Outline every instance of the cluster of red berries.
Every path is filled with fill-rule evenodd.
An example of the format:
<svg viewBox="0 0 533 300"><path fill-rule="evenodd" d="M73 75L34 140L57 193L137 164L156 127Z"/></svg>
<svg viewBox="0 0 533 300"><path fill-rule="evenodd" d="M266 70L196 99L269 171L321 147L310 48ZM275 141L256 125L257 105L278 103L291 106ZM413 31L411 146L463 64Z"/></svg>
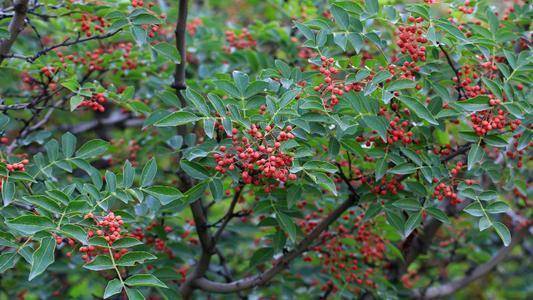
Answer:
<svg viewBox="0 0 533 300"><path fill-rule="evenodd" d="M79 107L87 107L93 109L94 111L103 112L105 111L105 107L102 105L107 102L107 99L103 93L95 93L89 98L82 101L79 105Z"/></svg>
<svg viewBox="0 0 533 300"><path fill-rule="evenodd" d="M154 38L156 33L159 31L160 27L160 26L156 24L152 25L145 24L141 27L145 30L149 30L148 35L150 38Z"/></svg>
<svg viewBox="0 0 533 300"><path fill-rule="evenodd" d="M461 161L459 161L454 168L453 167L451 171L450 171L452 178L457 176L462 168L464 167L464 163Z"/></svg>
<svg viewBox="0 0 533 300"><path fill-rule="evenodd" d="M458 7L459 11L463 12L465 14L472 14L474 11L474 7L470 7L471 5L471 1L469 0L465 0L464 3L465 4Z"/></svg>
<svg viewBox="0 0 533 300"><path fill-rule="evenodd" d="M437 198L439 202L449 198L450 204L455 205L461 203L462 201L463 200L459 199L457 193L454 192L454 187L443 182L441 182L434 188L434 192L433 196ZM434 178L433 181L438 183L438 179Z"/></svg>
<svg viewBox="0 0 533 300"><path fill-rule="evenodd" d="M6 145L10 142L9 138L4 136L2 137L0 137L0 143Z"/></svg>
<svg viewBox="0 0 533 300"><path fill-rule="evenodd" d="M225 51L229 52L233 49L241 50L242 49L252 48L256 46L257 42L248 30L248 29L244 28L238 36L235 32L229 30L225 32L226 41L228 42L229 46L224 47Z"/></svg>
<svg viewBox="0 0 533 300"><path fill-rule="evenodd" d="M311 254L315 253L320 265L322 268L321 273L328 273L337 280L345 284L352 292L359 293L361 289L375 288L376 284L372 279L375 269L367 265L371 264L377 267L384 258L385 246L383 239L372 230L376 227L363 221L364 214L361 214L354 218L356 214L355 210L351 210L341 218L348 224L341 223L331 230L323 233L320 238L320 245L313 247L310 254L304 256L304 261L311 262L313 261ZM318 223L318 213L314 212L312 214L305 217L305 220L300 222L300 227L307 233L313 230ZM335 293L338 287L329 280L320 288L325 291L330 290ZM347 244L347 240L352 240L356 241L354 246ZM350 249L355 246L357 249Z"/></svg>
<svg viewBox="0 0 533 300"><path fill-rule="evenodd" d="M158 251L166 253L169 258L175 258L173 251L166 245L166 241L160 237L157 236L157 233L151 234L155 227L160 226L157 222L154 221L143 230L142 228L136 228L130 235L135 238L143 242L147 245L154 245L154 248ZM163 229L165 233L169 233L173 231L173 228L170 226L164 226Z"/></svg>
<svg viewBox="0 0 533 300"><path fill-rule="evenodd" d="M407 273L403 274L400 279L404 287L410 289L414 287L415 283L419 280L419 276L417 270L413 270L415 269L411 270L408 270Z"/></svg>
<svg viewBox="0 0 533 300"><path fill-rule="evenodd" d="M132 0L131 3L131 4L133 8L142 7L144 6L144 4L143 0Z"/></svg>
<svg viewBox="0 0 533 300"><path fill-rule="evenodd" d="M472 128L476 133L477 135L482 136L488 133L493 130L503 130L508 124L512 132L515 130L521 125L521 120L518 119L509 121L507 117L508 113L501 109L497 109L497 113L493 110L487 110L476 112L471 115ZM499 101L498 103L494 105L499 105Z"/></svg>
<svg viewBox="0 0 533 300"><path fill-rule="evenodd" d="M389 122L390 128L387 129L388 134L387 139L387 143L390 144L400 141L405 145L409 144L413 142L413 131L408 131L407 127L409 126L409 122L406 120L400 122L400 117L396 116L393 120Z"/></svg>
<svg viewBox="0 0 533 300"><path fill-rule="evenodd" d="M24 159L19 162L20 163L6 164L6 166L7 170L11 172L15 171L19 171L24 172L25 170L25 164L26 166L29 162L29 160L28 159Z"/></svg>
<svg viewBox="0 0 533 300"><path fill-rule="evenodd" d="M376 194L374 195L379 195L384 196L390 193L393 195L397 195L399 191L403 191L405 187L404 186L396 177L397 176L394 176L389 179L386 177L381 178L379 182L373 182L373 180L368 180L368 185L373 185L371 189L372 193Z"/></svg>
<svg viewBox="0 0 533 300"><path fill-rule="evenodd" d="M191 37L196 35L197 29L198 27L203 25L203 20L199 18L194 18L194 19L187 23L186 28L187 31Z"/></svg>
<svg viewBox="0 0 533 300"><path fill-rule="evenodd" d="M339 103L338 96L342 96L344 92L344 85L340 81L332 78L341 71L334 67L335 61L333 58L328 58L322 55L321 57L322 64L318 71L323 75L323 83L321 83L317 86L313 87L315 91L320 92L324 107L331 109Z"/></svg>
<svg viewBox="0 0 533 300"><path fill-rule="evenodd" d="M390 72L392 76L399 75L399 79L415 80L416 78L415 73L417 73L420 71L420 67L415 64L417 63L413 62L410 62L406 61L400 66L398 66L394 64L390 64L387 68L389 72ZM386 80L389 82L393 80L390 78ZM380 66L380 70L384 69L384 68Z"/></svg>
<svg viewBox="0 0 533 300"><path fill-rule="evenodd" d="M422 27L417 24L423 22L423 18L421 17L416 18L411 15L408 19L409 22L414 24L410 26L399 26L396 33L398 38L397 40L397 44L400 48L402 54L409 54L409 55L413 61L426 61L426 48L423 44L427 43L427 38L423 37L424 32Z"/></svg>
<svg viewBox="0 0 533 300"><path fill-rule="evenodd" d="M295 138L291 132L293 127L289 126L275 134L275 129L270 126L266 126L263 131L258 125L252 124L251 128L245 132L252 138L247 137L243 134L239 135L237 129L232 129L232 147L228 150L225 145L219 147L220 153L213 154L217 164L215 168L218 172L224 173L227 171L239 170L244 183L248 184L252 183L256 185L265 184L265 191L269 192L271 190L271 185L265 183L264 179L274 179L277 181L272 186L277 186L280 182L284 182L296 179L296 175L289 172L293 159L290 155L283 153L280 147L282 142Z"/></svg>
<svg viewBox="0 0 533 300"><path fill-rule="evenodd" d="M57 71L57 69L53 67L49 66L44 66L46 67L42 67L41 70L40 70L43 75L50 78L54 76L54 75Z"/></svg>
<svg viewBox="0 0 533 300"><path fill-rule="evenodd" d="M522 133L512 136L515 140L512 145L506 152L506 156L510 159L517 159L517 167L520 168L523 166L523 156L525 152L525 151L529 146L533 145L533 142L529 142L528 146L526 146L526 148L521 150L517 150L518 146L518 140L522 135Z"/></svg>
<svg viewBox="0 0 533 300"><path fill-rule="evenodd" d="M84 53L80 53L76 52L69 55L65 55L58 50L56 53L65 68L66 66L66 60L71 61L76 64L86 65L90 71L101 71L105 69L104 65L104 55L108 54L110 55L118 51L120 51L119 59L124 59L123 64L117 63L117 65L120 65L122 70L132 70L137 68L137 64L136 60L130 58L130 54L133 46L132 42L120 42L115 44L105 44L91 51L87 51ZM114 64L107 64L111 66Z"/></svg>
<svg viewBox="0 0 533 300"><path fill-rule="evenodd" d="M93 33L92 34L92 29L97 32L104 33L105 31L105 27L109 26L107 22L103 19L105 18L99 16L87 14L83 14L80 21L81 23L81 31L84 32L87 37L91 37Z"/></svg>
<svg viewBox="0 0 533 300"><path fill-rule="evenodd" d="M116 215L112 212L111 212L99 220L91 213L85 214L84 219L92 218L96 221L96 225L100 228L93 233L90 231L88 236L92 236L95 232L97 236L103 237L107 241L110 246L113 242L123 237L121 233L124 222L120 215Z"/></svg>

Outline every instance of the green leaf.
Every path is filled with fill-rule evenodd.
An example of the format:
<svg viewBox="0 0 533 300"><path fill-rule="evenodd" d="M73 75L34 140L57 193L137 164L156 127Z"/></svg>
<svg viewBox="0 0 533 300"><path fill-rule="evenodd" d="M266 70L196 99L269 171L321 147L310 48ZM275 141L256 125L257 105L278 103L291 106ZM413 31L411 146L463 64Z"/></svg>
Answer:
<svg viewBox="0 0 533 300"><path fill-rule="evenodd" d="M240 94L240 96L244 96L245 91L249 84L249 78L247 74L239 71L234 71L233 74L233 78L236 86Z"/></svg>
<svg viewBox="0 0 533 300"><path fill-rule="evenodd" d="M445 213L441 210L437 208L432 207L430 208L426 208L427 213L436 219L442 222L443 223L449 224L451 223L449 219Z"/></svg>
<svg viewBox="0 0 533 300"><path fill-rule="evenodd" d="M366 126L366 128L369 128L373 130L376 130L383 141L387 141L387 124L384 118L383 117L373 116L363 116L361 119L364 123Z"/></svg>
<svg viewBox="0 0 533 300"><path fill-rule="evenodd" d="M162 56L176 64L176 63L180 63L181 58L179 53L175 46L165 42L161 42L153 46L153 49L158 53L162 55Z"/></svg>
<svg viewBox="0 0 533 300"><path fill-rule="evenodd" d="M337 191L336 186L333 180L325 174L316 172L316 173L309 174L316 184L317 183L323 188L329 191L334 195L337 196Z"/></svg>
<svg viewBox="0 0 533 300"><path fill-rule="evenodd" d="M271 259L274 254L274 248L270 247L265 247L259 249L254 252L251 258L249 263L251 268L252 267L253 267L263 263L267 262Z"/></svg>
<svg viewBox="0 0 533 300"><path fill-rule="evenodd" d="M468 153L467 160L467 170L471 170L474 165L475 164L482 160L483 156L484 156L484 152L479 143L475 144L472 144L472 145Z"/></svg>
<svg viewBox="0 0 533 300"><path fill-rule="evenodd" d="M389 170L389 173L396 174L404 175L406 174L410 174L414 173L417 169L418 168L414 165L410 163L405 163L398 165L393 168Z"/></svg>
<svg viewBox="0 0 533 300"><path fill-rule="evenodd" d="M161 186L153 186L148 188L144 189L145 192L151 195L156 198L160 201L163 206L183 197L183 194L177 189L173 187Z"/></svg>
<svg viewBox="0 0 533 300"><path fill-rule="evenodd" d="M421 103L417 100L413 98L405 96L401 96L403 97L400 97L401 102L405 105L418 116L431 124L435 125L439 125L438 121L434 118L430 111Z"/></svg>
<svg viewBox="0 0 533 300"><path fill-rule="evenodd" d="M123 170L122 187L126 188L130 188L132 185L134 181L135 175L135 169L132 165L129 160L126 160L125 164L124 162Z"/></svg>
<svg viewBox="0 0 533 300"><path fill-rule="evenodd" d="M148 37L147 32L141 27L143 26L131 26L130 29L132 36L139 46L141 46L146 43Z"/></svg>
<svg viewBox="0 0 533 300"><path fill-rule="evenodd" d="M115 279L109 281L105 289L103 298L106 299L112 296L121 292L123 288L123 286L120 280L115 278Z"/></svg>
<svg viewBox="0 0 533 300"><path fill-rule="evenodd" d="M76 142L77 140L75 136L69 132L66 133L61 136L61 145L62 151L65 157L68 158L72 157L75 151L76 146Z"/></svg>
<svg viewBox="0 0 533 300"><path fill-rule="evenodd" d="M490 108L489 102L489 98L486 96L476 96L478 97L471 98L466 100L453 102L452 106L461 110L470 112L474 112L486 110Z"/></svg>
<svg viewBox="0 0 533 300"><path fill-rule="evenodd" d="M69 102L70 104L70 110L72 111L76 110L76 109L84 100L84 98L82 96L76 95L72 97L71 97Z"/></svg>
<svg viewBox="0 0 533 300"><path fill-rule="evenodd" d="M137 15L132 18L132 23L135 25L154 24L158 24L162 22L155 16L151 14L146 13L142 13Z"/></svg>
<svg viewBox="0 0 533 300"><path fill-rule="evenodd" d="M297 229L296 225L290 217L282 212L278 211L276 211L276 218L280 226L284 231L288 233L291 240L295 243L296 243Z"/></svg>
<svg viewBox="0 0 533 300"><path fill-rule="evenodd" d="M488 228L492 225L491 221L484 216L480 218L478 224L480 232Z"/></svg>
<svg viewBox="0 0 533 300"><path fill-rule="evenodd" d="M61 231L68 236L75 239L79 241L84 245L88 244L87 236L87 232L80 226L72 224L66 224L61 227Z"/></svg>
<svg viewBox="0 0 533 300"><path fill-rule="evenodd" d="M55 261L54 253L56 245L56 240L52 237L42 238L39 248L33 253L32 260L31 270L29 276L29 281L41 274Z"/></svg>
<svg viewBox="0 0 533 300"><path fill-rule="evenodd" d="M405 198L407 199L402 199L395 202L392 205L399 208L406 210L414 211L418 211L422 208L419 202L413 199L409 199Z"/></svg>
<svg viewBox="0 0 533 300"><path fill-rule="evenodd" d="M44 216L30 215L24 215L13 219L11 219L6 222L6 225L21 232L26 234L31 235L40 231L54 229L54 223L49 218Z"/></svg>
<svg viewBox="0 0 533 300"><path fill-rule="evenodd" d="M422 220L422 211L420 211L411 215L410 215L405 225L405 231L404 236L408 236L411 232L419 226Z"/></svg>
<svg viewBox="0 0 533 300"><path fill-rule="evenodd" d="M145 298L143 294L137 289L132 289L125 287L127 288L125 288L128 299L129 300L144 300Z"/></svg>
<svg viewBox="0 0 533 300"><path fill-rule="evenodd" d="M373 15L378 13L379 11L379 5L378 0L365 0L365 8L367 12Z"/></svg>
<svg viewBox="0 0 533 300"><path fill-rule="evenodd" d="M336 23L339 24L342 29L348 29L350 25L349 16L347 12L342 8L336 5L331 5L330 10L333 16Z"/></svg>
<svg viewBox="0 0 533 300"><path fill-rule="evenodd" d="M388 85L386 89L389 91L393 91L405 89L413 88L417 85L416 84L414 81L410 80L397 80Z"/></svg>
<svg viewBox="0 0 533 300"><path fill-rule="evenodd" d="M147 286L154 287L169 288L164 283L154 276L150 274L136 274L126 279L124 283L129 286Z"/></svg>
<svg viewBox="0 0 533 300"><path fill-rule="evenodd" d="M2 187L1 192L4 207L8 205L12 202L16 189L16 187L14 183L7 179L4 181L0 181Z"/></svg>
<svg viewBox="0 0 533 300"><path fill-rule="evenodd" d="M80 88L80 86L78 82L75 77L72 77L60 83L63 86L72 92L77 92Z"/></svg>
<svg viewBox="0 0 533 300"><path fill-rule="evenodd" d="M501 201L491 202L486 208L486 210L488 213L495 214L504 213L510 210L510 208L505 202Z"/></svg>
<svg viewBox="0 0 533 300"><path fill-rule="evenodd" d="M138 263L143 263L147 260L152 260L157 258L156 256L147 252L141 251L132 251L124 254L116 263L119 266L133 266Z"/></svg>
<svg viewBox="0 0 533 300"><path fill-rule="evenodd" d="M114 269L113 263L108 255L98 255L90 262L84 265L83 267L90 270L97 271Z"/></svg>
<svg viewBox="0 0 533 300"><path fill-rule="evenodd" d="M156 175L157 171L157 164L155 158L152 158L144 167L141 174L141 187L145 187L150 185L153 181Z"/></svg>
<svg viewBox="0 0 533 300"><path fill-rule="evenodd" d="M95 157L102 154L107 151L108 147L108 143L106 141L98 139L94 139L87 142L82 146L80 147L76 153L76 157L84 159L85 158L90 158Z"/></svg>
<svg viewBox="0 0 533 300"><path fill-rule="evenodd" d="M338 169L337 168L336 166L328 162L324 161L313 160L305 163L303 166L304 169L314 171L318 171L330 173L336 173Z"/></svg>
<svg viewBox="0 0 533 300"><path fill-rule="evenodd" d="M181 160L180 165L183 171L193 178L200 180L202 180L206 179L210 177L209 172L201 165L195 162L185 160Z"/></svg>
<svg viewBox="0 0 533 300"><path fill-rule="evenodd" d="M201 118L190 112L183 111L180 111L172 113L171 114L153 124L158 127L168 127L179 126L193 123L203 118Z"/></svg>
<svg viewBox="0 0 533 300"><path fill-rule="evenodd" d="M479 203L480 202L473 202L464 208L463 210L469 214L476 217L480 217L484 215L483 208Z"/></svg>
<svg viewBox="0 0 533 300"><path fill-rule="evenodd" d="M508 229L504 224L499 222L495 222L494 224L493 222L493 227L494 227L497 233L500 237L502 241L506 247L510 245L511 241L511 235Z"/></svg>
<svg viewBox="0 0 533 300"><path fill-rule="evenodd" d="M115 241L112 246L112 248L117 249L134 247L135 246L144 244L142 242L135 238L129 237L125 237Z"/></svg>
<svg viewBox="0 0 533 300"><path fill-rule="evenodd" d="M7 270L13 268L16 264L18 260L19 256L18 257L17 252L7 252L0 255L0 273L4 273Z"/></svg>

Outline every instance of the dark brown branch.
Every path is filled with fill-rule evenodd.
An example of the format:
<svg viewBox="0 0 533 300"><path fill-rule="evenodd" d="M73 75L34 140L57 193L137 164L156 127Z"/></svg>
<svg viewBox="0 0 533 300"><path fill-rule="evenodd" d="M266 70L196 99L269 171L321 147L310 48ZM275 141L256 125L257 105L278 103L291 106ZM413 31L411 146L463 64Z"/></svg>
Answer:
<svg viewBox="0 0 533 300"><path fill-rule="evenodd" d="M214 235L212 243L216 244L221 235L228 224L235 215L234 211L239 199L243 188L243 184L239 185L238 189L235 193L228 209L227 212L222 219L222 223L221 225Z"/></svg>
<svg viewBox="0 0 533 300"><path fill-rule="evenodd" d="M5 58L14 58L26 60L27 62L32 63L36 61L40 57L57 48L70 46L82 43L93 40L100 40L108 38L116 34L122 30L117 28L117 30L104 34L91 36L86 38L81 38L81 34L79 32L77 38L73 40L70 38L65 39L63 42L59 43L38 51L35 55L31 56L20 56L13 54L7 55L4 53L0 59Z"/></svg>
<svg viewBox="0 0 533 300"><path fill-rule="evenodd" d="M292 250L288 252L276 261L273 267L262 273L229 283L221 283L212 281L202 277L193 281L194 286L205 291L219 293L231 293L248 289L266 284L275 276L282 271L295 259L300 256L303 252L307 251L314 241L334 222L347 210L359 201L359 196L356 194L350 194L348 198L325 218Z"/></svg>
<svg viewBox="0 0 533 300"><path fill-rule="evenodd" d="M181 97L180 91L186 89L185 77L186 59L186 26L188 10L188 0L179 0L179 8L177 21L175 31L176 43L176 47L180 55L180 62L176 64L176 68L175 68L173 88L176 89L177 94ZM179 98L182 100L182 105L184 105L184 99Z"/></svg>
<svg viewBox="0 0 533 300"><path fill-rule="evenodd" d="M454 65L454 64L449 55L442 45L438 41L438 46L445 56L448 63L448 64L451 68L455 74L457 79L456 85L456 89L458 94L457 100L461 98L461 91L466 99L466 94L460 83L460 76L459 71Z"/></svg>
<svg viewBox="0 0 533 300"><path fill-rule="evenodd" d="M9 38L0 40L0 65L3 61L4 57L9 52L19 33L24 29L25 23L26 13L28 9L28 0L14 0L14 14L12 18L8 27L9 34L10 34Z"/></svg>

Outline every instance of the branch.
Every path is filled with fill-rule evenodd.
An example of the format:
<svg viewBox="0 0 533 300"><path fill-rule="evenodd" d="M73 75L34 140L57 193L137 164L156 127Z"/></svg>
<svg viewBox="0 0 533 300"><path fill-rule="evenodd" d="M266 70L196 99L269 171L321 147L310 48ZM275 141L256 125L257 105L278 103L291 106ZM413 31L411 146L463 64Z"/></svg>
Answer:
<svg viewBox="0 0 533 300"><path fill-rule="evenodd" d="M248 289L266 284L275 276L282 271L295 259L308 249L315 240L334 222L347 210L359 201L359 196L356 194L350 194L350 196L338 207L325 218L292 250L285 254L275 262L274 266L260 274L248 277L229 283L221 283L212 281L205 278L199 278L193 281L194 286L205 291L219 293L231 293Z"/></svg>
<svg viewBox="0 0 533 300"><path fill-rule="evenodd" d="M454 65L449 55L442 45L438 42L437 41L438 46L445 56L448 63L450 67L451 67L457 78L456 89L458 93L458 99L462 98L461 97L461 91L462 91L465 98L466 98L466 94L464 90L461 85L460 81L460 77L459 72Z"/></svg>
<svg viewBox="0 0 533 300"><path fill-rule="evenodd" d="M10 38L0 40L0 65L3 61L4 57L10 50L18 35L23 29L25 25L25 21L26 13L28 9L28 0L14 0L14 14L9 25L8 30L10 34Z"/></svg>
<svg viewBox="0 0 533 300"><path fill-rule="evenodd" d="M242 183L238 188L238 192L237 190L234 195L231 203L229 208L227 212L222 219L222 223L221 225L214 235L212 241L213 244L216 244L222 233L227 225L230 221L235 215L234 210L237 203L241 194L243 187Z"/></svg>
<svg viewBox="0 0 533 300"><path fill-rule="evenodd" d="M188 0L179 0L179 9L177 21L175 31L176 43L176 47L180 55L180 62L176 64L176 68L175 68L173 88L176 89L178 96L180 96L180 90L186 89L185 77L186 57L186 26L188 10ZM179 99L182 100L182 105L184 105L184 99Z"/></svg>
<svg viewBox="0 0 533 300"><path fill-rule="evenodd" d="M419 290L414 291L414 296L420 299L429 299L442 298L451 295L457 291L467 286L471 283L481 278L486 275L501 262L503 261L516 245L518 245L527 233L528 226L525 226L514 234L510 246L502 248L487 262L478 266L468 275L460 279L438 286L428 288L424 294Z"/></svg>
<svg viewBox="0 0 533 300"><path fill-rule="evenodd" d="M70 46L86 42L92 40L100 40L108 38L115 35L123 29L117 29L117 30L104 34L91 36L86 38L81 38L81 34L79 32L75 40L71 40L71 38L66 38L63 42L59 43L38 51L35 55L31 56L20 56L13 54L8 55L3 53L0 59L7 58L14 58L26 60L27 62L32 63L36 61L40 57L57 48Z"/></svg>

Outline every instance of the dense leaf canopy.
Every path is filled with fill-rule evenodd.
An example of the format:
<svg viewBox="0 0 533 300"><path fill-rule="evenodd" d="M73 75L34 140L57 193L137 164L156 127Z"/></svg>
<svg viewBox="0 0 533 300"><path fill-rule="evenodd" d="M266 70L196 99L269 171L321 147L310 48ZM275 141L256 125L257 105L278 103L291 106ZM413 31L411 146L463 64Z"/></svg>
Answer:
<svg viewBox="0 0 533 300"><path fill-rule="evenodd" d="M527 1L451 0L379 0L329 1L307 0L168 1L134 0L15 0L0 2L0 286L0 299L224 299L228 298L347 299L430 299L451 297L455 299L531 299L531 168L531 26L532 6Z"/></svg>

